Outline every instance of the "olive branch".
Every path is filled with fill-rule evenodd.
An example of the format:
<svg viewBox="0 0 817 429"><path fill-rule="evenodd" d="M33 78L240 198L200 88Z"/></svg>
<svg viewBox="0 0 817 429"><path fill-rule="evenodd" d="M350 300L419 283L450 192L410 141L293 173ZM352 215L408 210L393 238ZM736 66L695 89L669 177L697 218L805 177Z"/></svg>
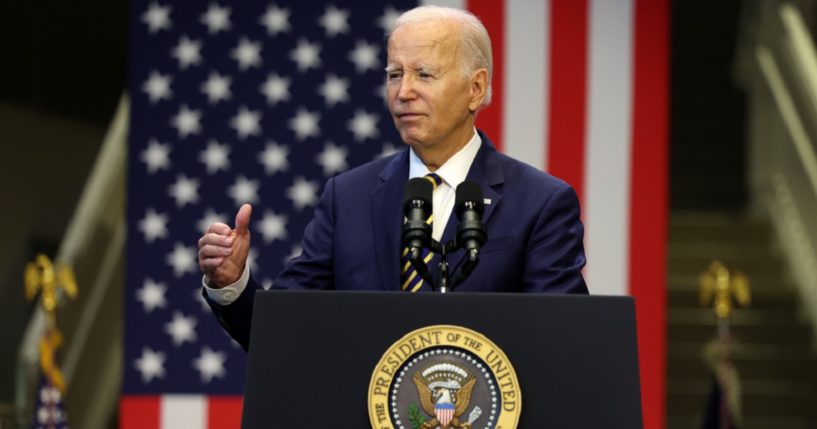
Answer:
<svg viewBox="0 0 817 429"><path fill-rule="evenodd" d="M419 429L422 424L426 421L426 417L421 413L419 408L416 403L411 403L408 408L408 418L413 428L414 429Z"/></svg>

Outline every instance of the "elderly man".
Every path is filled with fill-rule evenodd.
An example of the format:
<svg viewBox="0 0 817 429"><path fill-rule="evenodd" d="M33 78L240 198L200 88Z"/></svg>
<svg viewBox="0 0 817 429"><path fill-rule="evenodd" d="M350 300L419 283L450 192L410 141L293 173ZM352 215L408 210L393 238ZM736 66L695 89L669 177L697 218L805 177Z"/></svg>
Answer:
<svg viewBox="0 0 817 429"><path fill-rule="evenodd" d="M410 291L430 290L417 276L407 278L401 256L400 232L403 221L402 201L404 185L410 178L428 176L434 178L432 237L444 242L453 237L456 222L451 219L456 187L466 179L480 185L485 197L484 219L489 236L481 251L480 264L456 291L474 291L588 293L581 272L585 263L578 200L572 188L562 181L497 152L484 134L475 130L476 113L490 102L492 64L490 39L482 23L468 12L440 7L420 7L402 14L389 37L386 73L388 105L395 125L407 147L395 155L360 166L329 180L304 235L301 255L291 260L272 284L275 289L312 289ZM236 216L234 229L222 223L213 224L199 241L199 265L205 276L205 296L226 330L247 349L249 345L249 328L255 289L259 288L246 266L250 239L249 224L252 207L243 205ZM462 250L448 256L453 271L463 259Z"/></svg>

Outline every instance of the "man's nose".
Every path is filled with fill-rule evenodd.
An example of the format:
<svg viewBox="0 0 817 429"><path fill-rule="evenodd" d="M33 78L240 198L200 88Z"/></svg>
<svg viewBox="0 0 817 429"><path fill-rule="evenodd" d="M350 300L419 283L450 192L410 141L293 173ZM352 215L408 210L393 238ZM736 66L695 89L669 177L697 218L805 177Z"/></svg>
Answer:
<svg viewBox="0 0 817 429"><path fill-rule="evenodd" d="M414 80L409 76L403 76L399 83L399 86L397 94L398 99L402 101L410 100L416 97L416 94L414 86Z"/></svg>

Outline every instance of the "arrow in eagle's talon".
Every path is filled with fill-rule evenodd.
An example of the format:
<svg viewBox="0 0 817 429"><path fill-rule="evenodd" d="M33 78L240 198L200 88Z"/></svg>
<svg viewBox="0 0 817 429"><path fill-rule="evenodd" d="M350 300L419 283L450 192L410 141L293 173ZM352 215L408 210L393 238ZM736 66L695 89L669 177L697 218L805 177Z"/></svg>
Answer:
<svg viewBox="0 0 817 429"><path fill-rule="evenodd" d="M469 413L468 420L468 424L470 425L475 421L481 416L482 412L481 407L477 406Z"/></svg>

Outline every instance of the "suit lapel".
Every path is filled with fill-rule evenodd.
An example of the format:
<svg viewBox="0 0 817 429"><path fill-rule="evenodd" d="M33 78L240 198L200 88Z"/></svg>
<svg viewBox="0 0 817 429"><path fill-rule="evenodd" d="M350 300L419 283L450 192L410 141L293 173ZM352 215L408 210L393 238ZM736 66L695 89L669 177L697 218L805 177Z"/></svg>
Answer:
<svg viewBox="0 0 817 429"><path fill-rule="evenodd" d="M491 203L486 203L482 219L483 224L488 225L489 219L500 202L502 196L500 192L504 179L504 175L501 163L501 159L490 141L483 133L479 132L483 142L469 170L466 180L479 184L483 192L483 198ZM443 243L447 243L455 237L458 223L455 207L446 226L443 237ZM462 261L464 253L461 249L448 255L449 272L452 276ZM486 231L490 238L490 230Z"/></svg>
<svg viewBox="0 0 817 429"><path fill-rule="evenodd" d="M376 264L378 268L384 290L399 290L400 242L400 233L403 220L402 200L404 189L408 176L408 150L403 150L386 166L379 176L378 181L371 194L372 202L371 223L373 227Z"/></svg>

